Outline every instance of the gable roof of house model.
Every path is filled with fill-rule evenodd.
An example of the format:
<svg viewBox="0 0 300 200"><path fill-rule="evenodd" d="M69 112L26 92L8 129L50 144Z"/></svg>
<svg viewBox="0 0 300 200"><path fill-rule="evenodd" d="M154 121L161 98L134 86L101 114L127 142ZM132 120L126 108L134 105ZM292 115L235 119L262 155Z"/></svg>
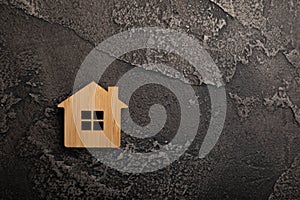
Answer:
<svg viewBox="0 0 300 200"><path fill-rule="evenodd" d="M79 90L75 93L67 98L57 105L59 107L65 107L66 104L71 103L67 101L70 100L68 99L78 96L82 95L86 95L86 91L88 91L89 94L92 95L97 92L97 91L102 93L108 95L108 91L103 88L95 82L93 81L84 87ZM118 97L118 87L114 86L110 86L109 85L108 90L112 90L115 96L114 97L118 99L112 99L115 100L114 103L118 103L120 109L121 108L128 108L128 105L121 101Z"/></svg>

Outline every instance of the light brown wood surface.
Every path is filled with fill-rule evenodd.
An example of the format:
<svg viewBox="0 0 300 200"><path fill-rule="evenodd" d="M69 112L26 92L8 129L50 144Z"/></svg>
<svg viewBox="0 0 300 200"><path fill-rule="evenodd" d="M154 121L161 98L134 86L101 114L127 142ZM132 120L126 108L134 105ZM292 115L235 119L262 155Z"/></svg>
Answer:
<svg viewBox="0 0 300 200"><path fill-rule="evenodd" d="M100 86L96 83L92 82L59 104L58 107L64 108L64 145L67 147L71 147L102 148L116 148L120 147L121 121L121 108L127 108L127 105L122 102L118 99L118 87L109 87L107 91ZM94 111L104 111L104 130L82 130L81 125L82 120L81 115L81 111L91 111L92 116ZM93 123L91 119L91 124L93 127Z"/></svg>

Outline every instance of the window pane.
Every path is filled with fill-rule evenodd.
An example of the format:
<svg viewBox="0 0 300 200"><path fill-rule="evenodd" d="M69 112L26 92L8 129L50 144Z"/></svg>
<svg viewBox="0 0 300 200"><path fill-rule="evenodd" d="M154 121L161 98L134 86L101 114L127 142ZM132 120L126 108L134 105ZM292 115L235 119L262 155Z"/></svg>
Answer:
<svg viewBox="0 0 300 200"><path fill-rule="evenodd" d="M81 111L81 119L91 119L91 111Z"/></svg>
<svg viewBox="0 0 300 200"><path fill-rule="evenodd" d="M95 111L94 114L94 119L97 120L103 120L104 115L103 111Z"/></svg>
<svg viewBox="0 0 300 200"><path fill-rule="evenodd" d="M89 121L82 121L81 124L81 129L84 130L91 130L91 122Z"/></svg>
<svg viewBox="0 0 300 200"><path fill-rule="evenodd" d="M93 129L96 130L103 130L104 129L104 125L103 122L95 121L93 123Z"/></svg>

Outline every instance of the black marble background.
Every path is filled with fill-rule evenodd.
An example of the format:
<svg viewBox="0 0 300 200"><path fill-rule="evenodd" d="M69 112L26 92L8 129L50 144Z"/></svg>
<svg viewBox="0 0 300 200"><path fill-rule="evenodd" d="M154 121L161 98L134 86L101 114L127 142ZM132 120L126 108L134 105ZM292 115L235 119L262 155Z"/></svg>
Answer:
<svg viewBox="0 0 300 200"><path fill-rule="evenodd" d="M0 159L0 199L9 199L149 199L300 199L300 83L299 14L300 2L296 0L283 1L279 0L212 0L136 1L72 0L68 1L56 0L0 0ZM94 46L114 34L131 28L144 26L156 26L184 31L196 38L199 42L210 54L221 71L226 84L228 107L224 130L216 146L205 159L199 159L197 155L201 141L201 133L205 132L209 117L209 101L205 85L200 80L196 80L195 88L199 93L200 106L204 116L198 138L189 150L180 159L169 166L156 172L143 174L124 174L109 168L96 161L85 149L67 149L63 147L63 111L55 106L71 94L75 76L81 63ZM134 66L134 63L167 62L176 68L185 72L186 77L193 79L193 72L185 62L176 62L176 56L168 55L159 56L163 52L139 51L135 56L126 55L114 62L112 77L116 76ZM135 140L129 138L125 142L134 146ZM138 111L132 103L133 115L138 116ZM170 97L170 103L177 103ZM104 86L112 80L108 79Z"/></svg>

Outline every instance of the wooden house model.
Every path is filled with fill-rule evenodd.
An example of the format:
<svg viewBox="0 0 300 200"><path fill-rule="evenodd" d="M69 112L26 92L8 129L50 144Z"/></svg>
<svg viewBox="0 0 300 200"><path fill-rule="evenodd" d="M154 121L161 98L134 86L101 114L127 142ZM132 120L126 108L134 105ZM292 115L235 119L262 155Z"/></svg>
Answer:
<svg viewBox="0 0 300 200"><path fill-rule="evenodd" d="M92 82L86 86L59 104L57 106L64 109L64 145L68 147L102 148L116 148L120 147L121 123L121 109L129 107L127 105L118 99L118 87L108 87L108 91L103 88L94 82Z"/></svg>

